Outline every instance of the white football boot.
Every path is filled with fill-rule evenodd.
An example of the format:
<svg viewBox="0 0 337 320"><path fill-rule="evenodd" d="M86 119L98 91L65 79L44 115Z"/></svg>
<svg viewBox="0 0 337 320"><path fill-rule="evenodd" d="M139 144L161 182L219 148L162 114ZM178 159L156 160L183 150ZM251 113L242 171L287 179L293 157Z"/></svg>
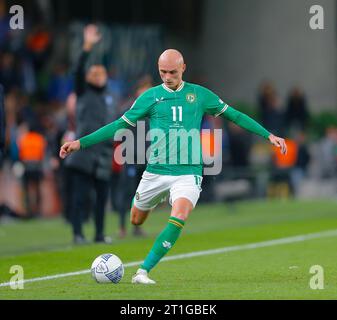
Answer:
<svg viewBox="0 0 337 320"><path fill-rule="evenodd" d="M132 283L137 284L155 284L156 282L148 277L148 274L146 270L142 269L138 269L135 275L133 275L132 279Z"/></svg>

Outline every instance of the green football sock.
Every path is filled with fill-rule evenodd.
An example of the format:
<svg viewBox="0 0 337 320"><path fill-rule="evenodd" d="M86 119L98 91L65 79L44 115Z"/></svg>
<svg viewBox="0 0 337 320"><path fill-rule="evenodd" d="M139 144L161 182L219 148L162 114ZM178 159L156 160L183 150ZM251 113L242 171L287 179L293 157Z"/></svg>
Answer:
<svg viewBox="0 0 337 320"><path fill-rule="evenodd" d="M182 229L184 225L184 221L174 217L170 217L167 225L164 230L160 233L155 242L152 248L142 264L139 268L145 269L148 273L163 257L173 246L179 237Z"/></svg>

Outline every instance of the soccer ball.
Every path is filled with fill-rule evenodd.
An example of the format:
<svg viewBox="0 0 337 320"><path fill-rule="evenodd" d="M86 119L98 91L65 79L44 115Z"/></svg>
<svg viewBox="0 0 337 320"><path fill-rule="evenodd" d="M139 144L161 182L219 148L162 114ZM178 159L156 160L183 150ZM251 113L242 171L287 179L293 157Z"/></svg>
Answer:
<svg viewBox="0 0 337 320"><path fill-rule="evenodd" d="M91 274L94 280L95 280L99 283L113 283L117 284L122 278L124 274L124 267L122 262L119 257L113 254L103 254L97 257L93 262L91 268Z"/></svg>

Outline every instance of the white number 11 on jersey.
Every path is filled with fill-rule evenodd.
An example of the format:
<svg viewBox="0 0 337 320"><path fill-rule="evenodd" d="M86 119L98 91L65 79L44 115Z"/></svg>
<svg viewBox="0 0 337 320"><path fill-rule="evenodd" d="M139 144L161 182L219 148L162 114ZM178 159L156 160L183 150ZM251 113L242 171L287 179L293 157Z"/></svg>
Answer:
<svg viewBox="0 0 337 320"><path fill-rule="evenodd" d="M182 121L182 106L177 106L179 107L173 106L171 108L173 112L173 121L176 122L177 120L177 109L178 107L179 119L178 121L182 122L180 121Z"/></svg>

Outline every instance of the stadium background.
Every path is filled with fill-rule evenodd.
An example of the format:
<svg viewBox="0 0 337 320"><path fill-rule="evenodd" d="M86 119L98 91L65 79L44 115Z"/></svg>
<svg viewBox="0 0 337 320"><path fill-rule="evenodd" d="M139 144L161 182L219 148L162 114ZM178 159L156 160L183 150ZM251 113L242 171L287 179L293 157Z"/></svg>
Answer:
<svg viewBox="0 0 337 320"><path fill-rule="evenodd" d="M69 115L74 106L72 93L73 85L71 71L81 49L83 27L88 23L97 22L104 37L91 56L90 62L102 62L107 66L110 76L109 84L120 100L120 111L125 109L135 87L144 81L155 84L160 83L156 64L159 54L166 48L177 48L184 54L187 65L185 80L202 84L213 90L229 104L261 121L268 129L289 139L290 151L287 159L280 159L274 149L262 140L218 119L205 118L204 128L224 128L223 143L220 150L223 160L223 171L218 177L205 177L201 202L219 209L219 205L240 214L232 205L237 203L240 209L240 200L265 203L267 212L272 200L292 212L291 202L298 204L310 200L327 202L336 198L337 185L337 3L333 0L315 1L299 0L295 1L259 0L250 1L218 0L186 0L178 2L148 0L144 1L128 0L116 2L106 0L84 1L49 0L0 1L0 82L5 86L5 103L7 119L6 157L0 168L0 228L16 224L26 214L20 161L17 142L27 123L33 121L46 138L47 146L43 161L44 175L41 188L42 202L41 218L46 218L56 225L55 230L67 227L62 222L62 175L59 170L60 163L57 154L60 137L69 127ZM9 30L9 7L15 4L23 5L25 15L25 30ZM318 4L324 8L324 30L312 30L309 25L311 6ZM38 222L26 225L27 231L43 233ZM15 243L2 253L23 251ZM292 112L292 108L298 108L299 112Z"/></svg>

